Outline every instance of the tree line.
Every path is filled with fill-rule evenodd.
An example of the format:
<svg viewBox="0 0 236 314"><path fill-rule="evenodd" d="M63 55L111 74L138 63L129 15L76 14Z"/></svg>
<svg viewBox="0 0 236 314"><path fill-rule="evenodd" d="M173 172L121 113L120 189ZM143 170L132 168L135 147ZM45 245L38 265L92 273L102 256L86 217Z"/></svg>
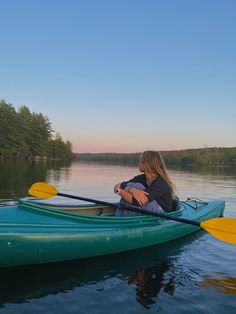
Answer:
<svg viewBox="0 0 236 314"><path fill-rule="evenodd" d="M68 159L73 157L72 144L68 141L64 142L58 133L53 137L54 131L48 117L40 113L31 112L27 106L22 106L16 111L12 104L6 103L3 99L0 102L0 159L35 159L39 158L50 159Z"/></svg>
<svg viewBox="0 0 236 314"><path fill-rule="evenodd" d="M164 160L167 165L192 166L201 166L212 167L231 166L236 165L236 147L228 148L214 147L210 148L206 147L204 148L192 149L169 151L161 151L161 156L162 154ZM83 161L95 161L102 162L117 163L131 165L135 165L138 163L141 153L134 153L130 154L120 153L80 153L75 155L76 159Z"/></svg>

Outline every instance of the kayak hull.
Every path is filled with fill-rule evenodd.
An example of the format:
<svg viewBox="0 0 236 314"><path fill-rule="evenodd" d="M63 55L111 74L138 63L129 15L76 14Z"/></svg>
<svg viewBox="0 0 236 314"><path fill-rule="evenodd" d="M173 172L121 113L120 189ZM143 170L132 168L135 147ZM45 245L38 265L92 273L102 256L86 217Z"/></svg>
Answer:
<svg viewBox="0 0 236 314"><path fill-rule="evenodd" d="M199 227L170 220L150 216L116 217L112 216L112 210L110 207L110 212L100 216L88 213L100 207L94 205L60 206L48 205L36 203L26 200L20 200L20 204L1 207L0 214L0 266L3 267L61 261L71 260L103 255L123 252L160 244L174 240L187 235L199 229ZM186 202L182 204L179 211L171 213L171 215L198 221L203 221L223 215L225 204L223 200L216 200L205 204L201 203L194 209L194 202ZM84 208L88 210L84 214Z"/></svg>

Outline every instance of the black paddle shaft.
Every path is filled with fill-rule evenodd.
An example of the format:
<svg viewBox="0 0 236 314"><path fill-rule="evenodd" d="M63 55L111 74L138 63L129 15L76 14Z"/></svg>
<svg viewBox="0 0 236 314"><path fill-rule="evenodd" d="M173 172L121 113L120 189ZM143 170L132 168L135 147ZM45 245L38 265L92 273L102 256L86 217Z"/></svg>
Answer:
<svg viewBox="0 0 236 314"><path fill-rule="evenodd" d="M149 215L158 217L175 221L189 224L201 227L200 222L187 219L170 216L165 214L148 211L138 207L131 206L121 205L122 208L127 210L140 213L145 215ZM57 193L58 196L60 196L77 199L80 200L94 203L98 204L112 207L117 208L117 204L104 201L97 200L83 197L71 195L63 193Z"/></svg>

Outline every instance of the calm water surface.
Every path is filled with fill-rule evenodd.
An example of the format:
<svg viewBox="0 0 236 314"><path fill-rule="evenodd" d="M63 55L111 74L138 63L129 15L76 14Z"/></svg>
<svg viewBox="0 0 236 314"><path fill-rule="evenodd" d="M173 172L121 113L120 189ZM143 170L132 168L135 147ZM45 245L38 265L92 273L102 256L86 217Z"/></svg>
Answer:
<svg viewBox="0 0 236 314"><path fill-rule="evenodd" d="M236 247L218 240L202 230L190 236L167 244L132 252L77 261L36 266L20 267L4 269L0 269L1 282L0 287L0 313L143 313L235 313L236 309ZM14 200L18 197L27 195L27 190L32 183L38 181L45 181L55 184L59 191L67 193L110 201L118 201L112 190L115 183L128 179L137 173L137 168L133 167L87 163L56 164L19 162L0 162L0 199ZM225 217L236 217L236 170L228 168L215 171L169 169L171 177L176 185L178 194L183 201L188 197L195 197L207 200L215 198L220 198L226 201Z"/></svg>

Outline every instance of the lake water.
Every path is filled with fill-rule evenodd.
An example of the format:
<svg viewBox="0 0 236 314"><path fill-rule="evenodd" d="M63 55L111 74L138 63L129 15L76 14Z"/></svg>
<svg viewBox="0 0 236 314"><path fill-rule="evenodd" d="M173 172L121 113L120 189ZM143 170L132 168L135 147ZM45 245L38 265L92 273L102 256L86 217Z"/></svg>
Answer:
<svg viewBox="0 0 236 314"><path fill-rule="evenodd" d="M236 313L236 246L219 241L208 233L200 231L192 235L170 243L136 251L113 255L70 262L0 269L1 284L0 289L0 313L41 313L85 313L185 313ZM27 195L27 191L31 184L38 181L46 181L56 185L57 191L109 201L118 201L118 197L113 194L113 187L115 183L128 179L138 173L137 167L76 162L48 164L44 162L0 162L0 198L8 201ZM236 169L224 168L215 170L169 169L170 176L175 183L178 194L183 201L188 197L196 197L205 200L220 198L226 201L225 217L236 217Z"/></svg>

